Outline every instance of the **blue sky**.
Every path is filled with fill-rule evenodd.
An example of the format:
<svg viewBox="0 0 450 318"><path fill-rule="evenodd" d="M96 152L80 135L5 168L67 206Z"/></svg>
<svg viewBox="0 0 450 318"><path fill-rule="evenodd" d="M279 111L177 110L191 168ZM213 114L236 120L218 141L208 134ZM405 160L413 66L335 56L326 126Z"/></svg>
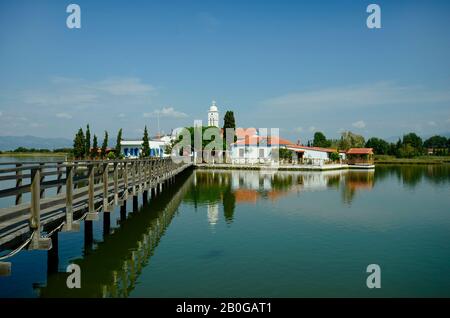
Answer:
<svg viewBox="0 0 450 318"><path fill-rule="evenodd" d="M140 136L144 125L148 125L152 134L157 132L156 113L160 114L160 129L169 133L171 128L192 124L195 119L206 120L206 113L212 99L216 100L222 115L227 109L234 110L238 127L280 127L280 134L295 141L299 139L305 142L318 130L335 139L342 130L350 130L364 135L388 138L412 131L425 135L450 132L450 18L450 1L252 1L248 0L230 1L125 1L121 0L95 1L42 1L0 0L0 135L26 135L71 138L77 129L89 122L98 136L106 129L113 135L122 126L125 137ZM366 6L371 3L380 4L382 12L382 29L371 30L366 27ZM75 2L81 6L82 29L67 29L66 24L66 6Z"/></svg>

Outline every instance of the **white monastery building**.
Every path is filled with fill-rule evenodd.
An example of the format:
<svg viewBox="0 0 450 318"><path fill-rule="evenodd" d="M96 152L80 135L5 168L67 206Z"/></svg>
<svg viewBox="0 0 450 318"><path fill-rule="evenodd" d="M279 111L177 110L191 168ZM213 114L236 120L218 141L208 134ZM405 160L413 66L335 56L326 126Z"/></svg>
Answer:
<svg viewBox="0 0 450 318"><path fill-rule="evenodd" d="M215 101L212 101L212 104L208 112L208 126L220 127L219 126L219 114L217 106Z"/></svg>

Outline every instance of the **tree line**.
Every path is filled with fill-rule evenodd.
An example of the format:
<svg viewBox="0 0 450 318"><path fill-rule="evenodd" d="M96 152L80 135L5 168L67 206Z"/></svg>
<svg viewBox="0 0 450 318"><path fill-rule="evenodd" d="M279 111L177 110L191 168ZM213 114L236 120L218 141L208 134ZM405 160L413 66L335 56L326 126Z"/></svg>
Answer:
<svg viewBox="0 0 450 318"><path fill-rule="evenodd" d="M85 133L82 128L80 128L74 138L72 153L75 159L122 159L124 156L121 151L122 132L122 128L120 128L117 134L115 148L108 148L108 140L109 136L107 131L105 130L102 144L100 148L99 146L97 137L94 133L91 145L91 136L89 124L87 124ZM142 148L140 155L142 157L150 157L150 146L147 126L145 126L142 141L143 141Z"/></svg>
<svg viewBox="0 0 450 318"><path fill-rule="evenodd" d="M316 132L312 141L308 141L308 146L331 148L335 148L339 150L347 150L350 148L360 148L364 147L369 148L373 148L374 153L378 155L389 155L401 158L412 158L430 153L434 155L443 156L449 155L450 143L450 139L443 136L436 135L429 138L424 141L417 134L413 132L406 134L395 143L391 143L381 138L376 137L372 137L367 140L367 142L363 136L348 131L346 131L341 134L341 138L337 139L327 139L325 135L321 132Z"/></svg>
<svg viewBox="0 0 450 318"><path fill-rule="evenodd" d="M94 134L91 141L91 135L90 128L89 124L87 124L85 133L80 127L74 138L73 147L72 151L75 159L102 159L106 158L110 159L121 158L121 150L120 145L122 138L122 129L119 129L117 136L116 145L114 149L108 149L108 140L109 136L107 131L105 129L103 140L101 147L99 147L98 140L97 136Z"/></svg>

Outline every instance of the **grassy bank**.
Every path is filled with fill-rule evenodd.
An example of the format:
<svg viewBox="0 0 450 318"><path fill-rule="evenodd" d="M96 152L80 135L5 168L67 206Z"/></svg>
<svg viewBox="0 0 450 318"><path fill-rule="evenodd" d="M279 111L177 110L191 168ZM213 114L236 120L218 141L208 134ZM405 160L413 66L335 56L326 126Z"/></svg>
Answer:
<svg viewBox="0 0 450 318"><path fill-rule="evenodd" d="M450 163L450 156L422 156L414 158L397 158L393 156L381 155L375 155L375 164L446 164Z"/></svg>

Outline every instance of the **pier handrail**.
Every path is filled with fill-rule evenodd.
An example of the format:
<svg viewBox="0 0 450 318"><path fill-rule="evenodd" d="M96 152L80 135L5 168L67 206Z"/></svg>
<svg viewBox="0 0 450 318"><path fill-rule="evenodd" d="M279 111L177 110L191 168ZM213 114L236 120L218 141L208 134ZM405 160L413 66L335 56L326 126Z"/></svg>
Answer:
<svg viewBox="0 0 450 318"><path fill-rule="evenodd" d="M86 208L91 218L96 219L96 208L100 203L105 213L111 205L116 205L130 194L134 196L155 186L176 174L190 164L174 163L170 157L160 158L150 157L148 158L105 160L88 160L33 162L12 162L2 164L14 165L14 167L0 168L0 198L16 197L14 204L6 208L0 208L0 246L4 245L7 235L11 236L11 228L18 227L24 232L24 224L29 223L29 230L37 231L35 238L41 238L40 231L42 226L41 217L45 218L45 222L65 214L71 214ZM24 194L30 194L29 201L24 202ZM55 193L49 193L49 189L56 189Z"/></svg>

